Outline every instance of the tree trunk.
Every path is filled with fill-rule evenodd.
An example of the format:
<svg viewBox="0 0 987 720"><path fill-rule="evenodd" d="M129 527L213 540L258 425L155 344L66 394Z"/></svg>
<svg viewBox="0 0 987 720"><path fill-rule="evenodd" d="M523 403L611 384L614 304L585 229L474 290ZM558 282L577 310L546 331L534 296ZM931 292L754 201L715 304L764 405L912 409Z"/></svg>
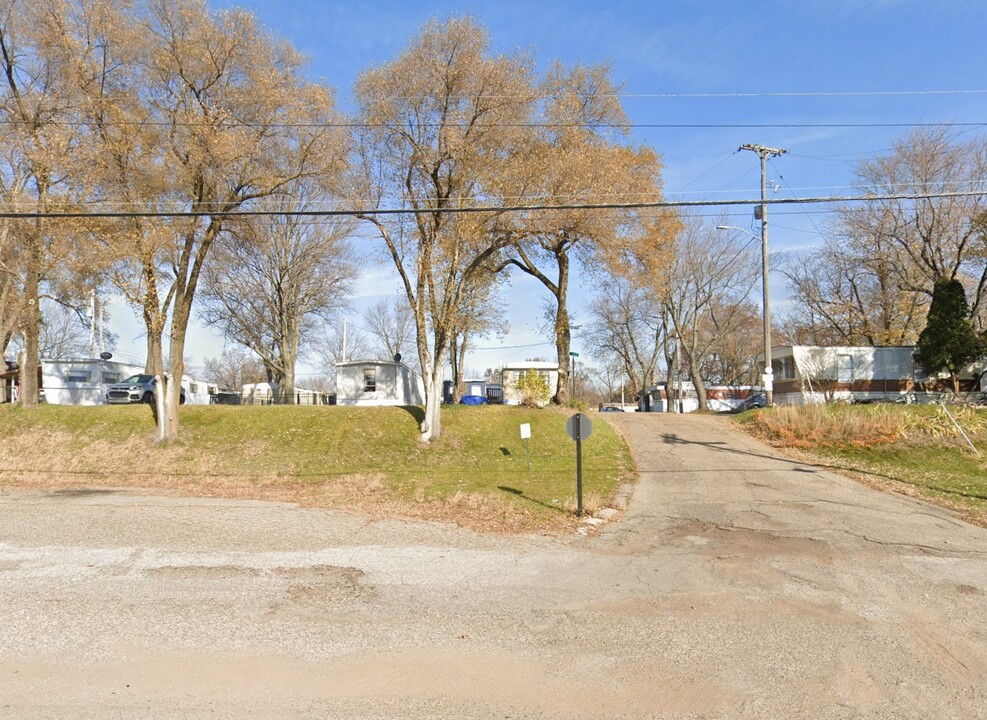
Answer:
<svg viewBox="0 0 987 720"><path fill-rule="evenodd" d="M164 379L165 373L163 350L163 314L158 308L156 291L152 287L147 292L142 308L146 337L146 350L145 373ZM159 440L166 439L167 425L164 421L167 416L166 410L166 401L167 383L159 384L156 396L156 402L152 413L155 421L161 431L159 435Z"/></svg>
<svg viewBox="0 0 987 720"><path fill-rule="evenodd" d="M697 394L700 411L708 411L709 407L706 393L706 389L698 365L690 352L688 367L689 366L690 379L691 379Z"/></svg>
<svg viewBox="0 0 987 720"><path fill-rule="evenodd" d="M564 405L569 401L570 357L571 337L567 310L561 302L557 314L555 328L558 363L558 382L555 394L552 399L553 404Z"/></svg>
<svg viewBox="0 0 987 720"><path fill-rule="evenodd" d="M284 374L281 368L273 363L270 358L262 358L261 361L264 369L265 377L270 389L270 397L269 401L271 404L280 405L285 402L284 395Z"/></svg>
<svg viewBox="0 0 987 720"><path fill-rule="evenodd" d="M279 386L282 404L292 405L297 404L296 382L296 368L301 331L299 324L290 318L285 318L280 327L281 337L277 344L277 356L280 366L280 379Z"/></svg>
<svg viewBox="0 0 987 720"><path fill-rule="evenodd" d="M569 259L565 253L557 253L558 271L558 282L555 294L557 305L555 324L556 346L558 361L558 384L552 402L558 405L565 405L569 400L571 334L570 321L567 306L567 291L569 272Z"/></svg>
<svg viewBox="0 0 987 720"><path fill-rule="evenodd" d="M666 397L666 406L665 411L671 413L676 412L677 408L675 402L676 398L675 393L675 381L678 371L678 365L676 361L676 355L669 347L668 335L666 333L663 339L663 347L668 371L665 385Z"/></svg>
<svg viewBox="0 0 987 720"><path fill-rule="evenodd" d="M170 376L166 384L165 433L165 440L177 440L179 436L179 412L181 385L185 370L184 361L184 351L192 296L187 294L176 294L172 319L169 350L169 368Z"/></svg>
<svg viewBox="0 0 987 720"><path fill-rule="evenodd" d="M156 375L164 372L163 348L162 337L159 330L156 334L152 327L145 325L146 331L146 355L145 372L148 374Z"/></svg>
<svg viewBox="0 0 987 720"><path fill-rule="evenodd" d="M441 435L441 418L440 411L441 407L442 371L442 365L432 365L427 373L422 374L425 386L425 410L424 418L421 424L421 432L420 441L429 442L433 439L438 439Z"/></svg>
<svg viewBox="0 0 987 720"><path fill-rule="evenodd" d="M281 390L282 400L282 404L292 405L296 404L296 396L295 365L293 359L285 358L285 365L282 380L279 386Z"/></svg>
<svg viewBox="0 0 987 720"><path fill-rule="evenodd" d="M161 309L161 304L156 285L157 279L157 273L155 268L148 259L142 262L142 273L146 289L141 303L143 320L146 332L146 344L147 352L145 366L145 370L147 374L157 375L165 372L162 340L165 329L166 311Z"/></svg>
<svg viewBox="0 0 987 720"><path fill-rule="evenodd" d="M457 335L454 335L451 340L449 353L452 373L452 402L455 404L459 402L461 396L460 389L463 378L463 372L461 362L460 343Z"/></svg>
<svg viewBox="0 0 987 720"><path fill-rule="evenodd" d="M38 372L40 363L39 350L40 326L41 320L39 303L42 254L42 236L43 228L39 219L29 254L25 285L24 322L24 361L21 365L20 405L25 408L37 407L39 394Z"/></svg>

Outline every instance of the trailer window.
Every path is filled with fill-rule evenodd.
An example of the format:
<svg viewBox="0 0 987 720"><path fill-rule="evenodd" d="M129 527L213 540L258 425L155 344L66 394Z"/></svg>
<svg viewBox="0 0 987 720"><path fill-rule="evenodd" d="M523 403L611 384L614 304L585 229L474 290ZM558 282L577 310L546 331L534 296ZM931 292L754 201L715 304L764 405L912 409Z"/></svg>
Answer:
<svg viewBox="0 0 987 720"><path fill-rule="evenodd" d="M364 392L376 392L376 368L364 368Z"/></svg>
<svg viewBox="0 0 987 720"><path fill-rule="evenodd" d="M838 382L843 383L851 383L854 379L854 359L852 355L846 354L839 354L837 358Z"/></svg>

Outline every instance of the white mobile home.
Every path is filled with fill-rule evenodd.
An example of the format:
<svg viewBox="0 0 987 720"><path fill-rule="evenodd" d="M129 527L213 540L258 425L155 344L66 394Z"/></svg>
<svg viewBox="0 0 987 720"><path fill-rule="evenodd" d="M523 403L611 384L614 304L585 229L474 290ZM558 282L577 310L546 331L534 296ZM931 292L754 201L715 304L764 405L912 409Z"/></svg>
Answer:
<svg viewBox="0 0 987 720"><path fill-rule="evenodd" d="M423 405L425 394L424 385L420 376L400 361L360 360L341 363L337 363L336 400L337 405L382 406L400 406Z"/></svg>
<svg viewBox="0 0 987 720"><path fill-rule="evenodd" d="M915 361L916 346L863 346L841 347L807 346L784 346L772 348L772 362L774 399L777 404L801 404L834 401L870 402L878 400L896 400L908 397L919 401L938 398L938 391L947 390L948 383L939 378L927 376ZM964 391L984 390L983 381L978 385L974 380L987 366L982 359L971 366L960 380ZM763 354L757 359L763 369Z"/></svg>
<svg viewBox="0 0 987 720"><path fill-rule="evenodd" d="M78 359L41 360L41 381L45 402L58 405L97 405L106 404L105 395L106 386L123 380L130 376L144 371L143 366L111 360L82 358Z"/></svg>
<svg viewBox="0 0 987 720"><path fill-rule="evenodd" d="M41 386L46 403L62 405L97 405L106 404L105 394L107 385L120 382L131 376L145 372L143 365L93 358L77 359L41 359ZM186 391L186 402L190 404L209 404L210 389L215 389L204 382L184 375L182 384Z"/></svg>

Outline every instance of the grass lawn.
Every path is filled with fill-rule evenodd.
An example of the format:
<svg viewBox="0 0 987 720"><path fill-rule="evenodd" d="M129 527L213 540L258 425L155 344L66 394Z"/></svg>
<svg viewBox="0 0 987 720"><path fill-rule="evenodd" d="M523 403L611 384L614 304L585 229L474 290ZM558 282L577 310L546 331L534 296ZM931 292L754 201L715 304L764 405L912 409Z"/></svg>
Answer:
<svg viewBox="0 0 987 720"><path fill-rule="evenodd" d="M495 406L449 406L442 410L443 437L427 446L418 441L418 408L182 406L180 441L156 445L150 409L145 405L80 407L47 405L29 411L3 404L0 408L0 423L4 436L0 452L0 486L64 487L95 486L129 487L196 495L282 500L312 506L357 509L373 515L439 519L483 530L563 532L575 526L575 444L565 435L565 422L572 411ZM584 509L591 511L608 505L620 483L629 481L634 471L627 446L607 423L597 418L591 438L583 442ZM519 429L521 423L531 424L530 471Z"/></svg>
<svg viewBox="0 0 987 720"><path fill-rule="evenodd" d="M987 410L953 407L947 408L981 454L977 457L944 409L934 405L880 405L862 406L832 405L801 407L781 407L747 413L737 418L741 426L777 447L790 450L875 486L913 496L959 511L970 521L987 527Z"/></svg>

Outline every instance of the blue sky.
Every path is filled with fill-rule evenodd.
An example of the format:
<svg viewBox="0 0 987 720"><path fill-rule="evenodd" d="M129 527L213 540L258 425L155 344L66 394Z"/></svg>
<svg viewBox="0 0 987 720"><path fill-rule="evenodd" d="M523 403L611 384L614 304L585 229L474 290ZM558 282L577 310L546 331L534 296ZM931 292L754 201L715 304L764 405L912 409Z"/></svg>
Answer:
<svg viewBox="0 0 987 720"><path fill-rule="evenodd" d="M334 87L342 110L352 108L352 85L362 70L395 58L429 18L470 13L489 28L495 52L529 51L542 69L557 59L567 63L608 63L627 96L623 101L637 142L648 142L663 155L665 189L668 199L752 198L759 196L759 162L752 152L736 152L739 144L754 143L787 149L789 154L769 162L768 178L781 197L849 194L855 161L886 150L908 127L807 127L813 125L905 124L938 122L987 124L987 94L985 90L987 3L982 0L748 0L651 0L647 2L562 2L557 0L478 2L341 2L310 0L208 0L212 8L239 6L253 10L262 24L310 57L309 75ZM552 352L552 345L518 347L548 340L536 331L543 290L518 278L510 291L512 332L502 343L480 340L480 347L503 345L505 349L476 352L467 364L476 369ZM770 211L772 251L816 245L833 208L818 205L803 209L790 206ZM197 329L188 353L195 362L221 353L222 340ZM140 337L131 352L129 327L120 328L120 352L143 355ZM576 281L572 300L576 317L591 294ZM750 226L750 208L732 210L731 224ZM773 297L784 303L784 283L772 282ZM651 127L647 125L743 125L747 127ZM116 310L115 320L123 323L126 310ZM962 127L969 137L983 129ZM883 94L928 91L936 94ZM372 282L379 292L381 275Z"/></svg>

